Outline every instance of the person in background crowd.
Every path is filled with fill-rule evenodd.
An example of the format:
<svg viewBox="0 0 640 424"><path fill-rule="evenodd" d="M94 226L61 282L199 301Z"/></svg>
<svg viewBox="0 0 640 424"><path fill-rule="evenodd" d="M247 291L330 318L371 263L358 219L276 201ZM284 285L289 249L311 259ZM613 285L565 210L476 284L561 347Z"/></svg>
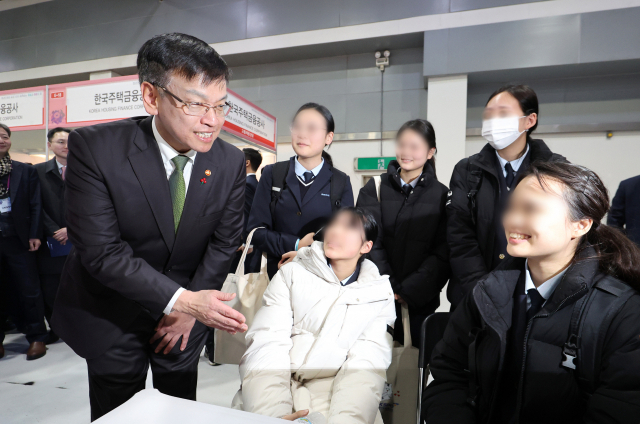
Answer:
<svg viewBox="0 0 640 424"><path fill-rule="evenodd" d="M364 258L372 247L378 234L377 225L372 215L362 209L350 207L337 211L325 229L324 243L316 240L310 247L301 248L293 261L282 266L270 283L264 295L263 306L257 313L246 338L247 349L240 363L241 388L234 399L233 407L263 415L293 420L310 412L323 414L328 423L343 423L382 424L379 407L386 376L392 357L392 343L390 331L396 319L392 289L387 275L381 275L374 263Z"/></svg>
<svg viewBox="0 0 640 424"><path fill-rule="evenodd" d="M67 255L52 253L47 244L47 238L53 238L55 242L54 252L67 244L68 240L65 215L64 184L66 169L68 148L67 143L71 130L64 128L53 128L47 134L49 150L54 153L54 158L46 162L35 165L41 185L43 234L41 238L41 246L37 254L40 283L44 301L44 311L47 321L51 324L52 311L62 271ZM52 343L60 339L51 329L47 343Z"/></svg>
<svg viewBox="0 0 640 424"><path fill-rule="evenodd" d="M262 162L262 156L260 152L253 148L244 148L243 151L245 156L246 170L245 205L244 206L244 220L243 245L239 248L235 258L230 268L230 272L235 272L241 256L245 241L248 235L248 223L253 201L258 185L256 174ZM253 251L247 255L245 262L245 272L255 272L259 271L261 253L252 247ZM257 257L257 264L253 262L255 257Z"/></svg>
<svg viewBox="0 0 640 424"><path fill-rule="evenodd" d="M41 222L41 202L40 185L36 169L32 166L11 159L9 153L11 145L11 129L0 122L0 274L3 282L6 286L4 291L14 301L8 302L10 311L0 314L0 316L11 315L19 330L25 334L29 345L26 355L28 360L34 360L43 357L46 353L47 330L44 318L44 305L37 272L36 252L40 246ZM0 357L4 356L5 352L2 343L4 339L4 330L0 334Z"/></svg>
<svg viewBox="0 0 640 424"><path fill-rule="evenodd" d="M640 285L640 249L621 232L600 222L610 206L606 187L595 173L584 167L563 162L534 162L512 194L503 221L510 256L500 267L481 279L453 313L442 340L435 348L429 366L434 379L424 392L422 419L430 424L513 423L577 424L587 423L636 424L640 415Z"/></svg>
<svg viewBox="0 0 640 424"><path fill-rule="evenodd" d="M507 254L506 249L507 243L502 226L501 214L507 202L515 180L526 171L530 163L537 160L548 161L567 161L564 157L551 152L543 141L530 138L538 125L539 109L537 94L527 85L507 85L498 89L489 97L483 115L482 135L488 142L480 152L458 162L452 174L447 209L448 220L447 229L452 276L446 293L453 309L472 288L479 279L503 261Z"/></svg>
<svg viewBox="0 0 640 424"><path fill-rule="evenodd" d="M291 125L292 147L296 154L287 161L265 166L255 195L248 224L249 231L256 228L263 227L255 232L252 243L257 249L267 253L269 278L273 277L278 269L278 263L286 253L311 245L317 232L321 230L333 212L341 207L349 207L354 205L352 188L348 175L334 167L330 155L323 150L332 143L335 125L333 117L326 107L313 103L307 103L298 109Z"/></svg>
<svg viewBox="0 0 640 424"><path fill-rule="evenodd" d="M92 420L96 420L127 401L145 387L149 366L152 370L154 387L164 394L191 400L196 399L198 361L206 340L208 326L233 333L246 331L245 317L222 302L233 299L234 295L219 292L241 238L245 180L244 157L239 150L218 138L230 106L226 101L229 69L222 57L204 41L186 34L172 33L155 36L145 42L138 52L137 65L144 108L149 115L76 129L69 136L69 154L65 182L68 234L73 247L64 267L52 317L53 329L79 355L86 359L89 378L89 396Z"/></svg>
<svg viewBox="0 0 640 424"><path fill-rule="evenodd" d="M421 325L425 318L436 310L440 302L440 293L450 276L448 247L446 237L446 217L445 206L448 188L437 180L435 170L436 136L432 126L427 120L417 119L405 123L396 134L396 160L390 163L386 173L381 175L379 201L375 182L372 177L360 191L356 205L371 212L379 224L380 234L371 253L371 259L377 266L381 274L389 275L395 294L398 319L394 331L396 339L403 343L403 335L400 304L407 304L409 308L412 340L415 346L419 345Z"/></svg>
<svg viewBox="0 0 640 424"><path fill-rule="evenodd" d="M640 246L640 176L636 176L625 180L621 182L615 195L612 201L612 205L607 218L607 224L618 228L624 231L627 236L638 245Z"/></svg>
<svg viewBox="0 0 640 424"><path fill-rule="evenodd" d="M244 148L246 176L246 181L244 203L244 229L242 237L243 244L237 251L229 270L230 273L235 273L241 257L245 241L248 235L247 226L253 200L258 183L256 173L262 162L262 155L258 150L251 148ZM251 248L252 252L247 255L245 259L245 273L258 272L260 265L261 252ZM210 365L215 366L220 365L214 361L214 353L215 333L214 329L209 329L209 333L205 347L205 353ZM257 264L251 262L257 256Z"/></svg>

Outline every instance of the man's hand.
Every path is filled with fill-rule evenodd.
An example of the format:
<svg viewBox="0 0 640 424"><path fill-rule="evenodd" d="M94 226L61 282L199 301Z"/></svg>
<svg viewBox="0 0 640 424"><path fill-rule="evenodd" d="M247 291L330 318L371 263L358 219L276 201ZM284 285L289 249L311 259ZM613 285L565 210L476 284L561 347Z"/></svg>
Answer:
<svg viewBox="0 0 640 424"><path fill-rule="evenodd" d="M284 254L278 264L278 269L279 269L284 265L287 263L291 262L297 255L297 251L292 251Z"/></svg>
<svg viewBox="0 0 640 424"><path fill-rule="evenodd" d="M302 410L292 414L281 417L281 419L291 421L307 416L309 414L309 410Z"/></svg>
<svg viewBox="0 0 640 424"><path fill-rule="evenodd" d="M298 244L298 250L303 247L311 246L310 245L314 242L313 238L315 234L315 233L311 232L313 233L309 233L306 235L301 239L300 240Z"/></svg>
<svg viewBox="0 0 640 424"><path fill-rule="evenodd" d="M394 296L396 301L397 301L401 304L406 304L406 303L399 294L395 294Z"/></svg>
<svg viewBox="0 0 640 424"><path fill-rule="evenodd" d="M226 331L231 334L235 334L238 332L246 332L249 328L245 323L246 320L244 316L223 302L232 300L236 295L233 293L223 293L216 290L205 290L194 292L186 290L180 294L173 307L174 310L190 315L207 326Z"/></svg>
<svg viewBox="0 0 640 424"><path fill-rule="evenodd" d="M29 250L30 252L37 251L39 248L41 244L41 241L38 239L29 239Z"/></svg>
<svg viewBox="0 0 640 424"><path fill-rule="evenodd" d="M66 243L68 240L67 228L66 227L58 230L53 234L53 238L57 241L61 243L62 245L66 245Z"/></svg>
<svg viewBox="0 0 640 424"><path fill-rule="evenodd" d="M195 323L195 318L189 315L177 311L173 311L168 315L164 315L155 328L156 332L149 342L152 344L158 339L162 339L156 348L154 353L159 353L164 347L164 355L168 354L182 336L182 342L180 348L181 352L186 348L190 333Z"/></svg>

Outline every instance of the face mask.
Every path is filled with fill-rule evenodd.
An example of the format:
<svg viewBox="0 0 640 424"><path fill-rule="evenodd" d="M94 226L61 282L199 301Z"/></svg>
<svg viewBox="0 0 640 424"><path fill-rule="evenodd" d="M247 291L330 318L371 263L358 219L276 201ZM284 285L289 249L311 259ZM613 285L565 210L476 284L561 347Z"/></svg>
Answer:
<svg viewBox="0 0 640 424"><path fill-rule="evenodd" d="M519 132L519 120L525 116L518 117L496 118L487 120L483 120L482 135L494 149L501 150L507 147L511 144L525 131Z"/></svg>

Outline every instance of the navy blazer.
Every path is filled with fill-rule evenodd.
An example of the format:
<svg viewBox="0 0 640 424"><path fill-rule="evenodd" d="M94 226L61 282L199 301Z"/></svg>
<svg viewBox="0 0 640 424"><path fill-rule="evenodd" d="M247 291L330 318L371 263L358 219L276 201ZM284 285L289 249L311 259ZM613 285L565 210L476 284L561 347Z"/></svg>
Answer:
<svg viewBox="0 0 640 424"><path fill-rule="evenodd" d="M621 182L612 202L611 208L608 215L607 224L621 229L626 233L628 237L638 245L640 245L640 176L636 176Z"/></svg>
<svg viewBox="0 0 640 424"><path fill-rule="evenodd" d="M258 185L258 181L255 174L246 177L245 195L244 212L244 224L243 243L248 235L248 223L253 201Z"/></svg>
<svg viewBox="0 0 640 424"><path fill-rule="evenodd" d="M34 166L13 160L12 161L12 170L10 174L9 192L9 196L11 200L11 217L13 221L17 235L25 249L29 250L29 239L40 239L42 230L41 212L42 208L40 183L37 172ZM46 248L45 245L40 248Z"/></svg>
<svg viewBox="0 0 640 424"><path fill-rule="evenodd" d="M248 229L263 227L266 229L256 231L252 240L252 244L262 251L267 252L268 266L268 272L270 279L277 271L277 265L283 254L295 250L296 241L311 232L316 232L324 226L332 213L330 197L330 183L333 168L326 160L314 182L309 188L305 196L301 199L299 184L295 171L295 157L291 157L286 182L275 208L275 217L271 216L270 210L272 181L272 164L264 167L253 202L248 225ZM350 207L354 205L353 192L348 176L341 198L341 207Z"/></svg>

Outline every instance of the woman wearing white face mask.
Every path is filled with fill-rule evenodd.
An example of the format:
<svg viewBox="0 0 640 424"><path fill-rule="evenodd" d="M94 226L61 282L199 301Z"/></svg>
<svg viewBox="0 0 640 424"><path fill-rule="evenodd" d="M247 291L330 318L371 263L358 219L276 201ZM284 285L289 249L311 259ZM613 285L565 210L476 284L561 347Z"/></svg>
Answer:
<svg viewBox="0 0 640 424"><path fill-rule="evenodd" d="M507 255L506 248L507 242L502 225L501 215L516 178L527 170L530 163L537 160L548 161L566 161L565 157L551 152L543 141L531 138L531 133L537 128L539 111L537 94L527 85L508 85L498 89L489 97L483 115L482 135L488 142L480 152L462 160L457 164L451 177L449 197L447 204L447 239L449 244L452 275L447 291L447 295L453 309L473 287L478 279L498 266Z"/></svg>

